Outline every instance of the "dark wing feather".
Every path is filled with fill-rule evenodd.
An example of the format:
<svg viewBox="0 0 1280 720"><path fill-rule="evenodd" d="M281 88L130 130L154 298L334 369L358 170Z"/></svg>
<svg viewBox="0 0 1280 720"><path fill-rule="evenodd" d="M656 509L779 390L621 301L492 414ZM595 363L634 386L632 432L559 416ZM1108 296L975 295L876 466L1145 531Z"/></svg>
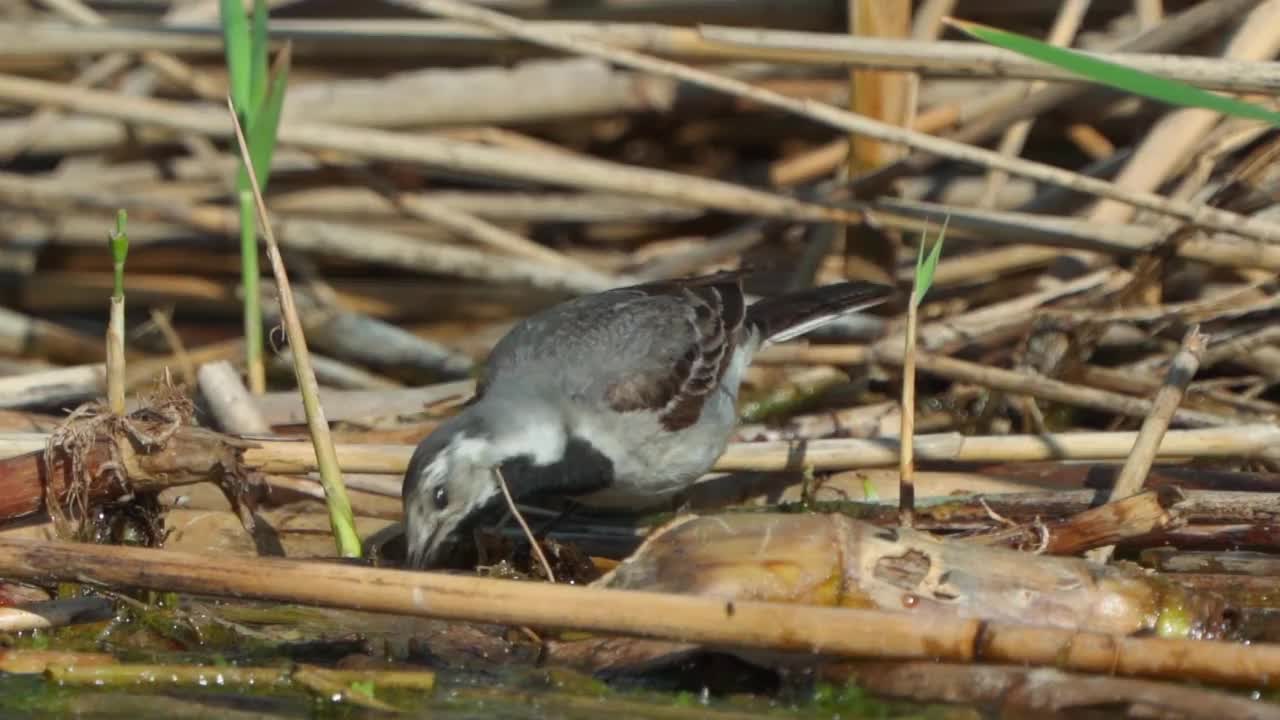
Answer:
<svg viewBox="0 0 1280 720"><path fill-rule="evenodd" d="M746 325L765 340L798 331L855 309L873 306L886 301L895 293L891 287L863 281L851 281L810 288L777 296L764 298L751 305L747 313Z"/></svg>
<svg viewBox="0 0 1280 720"><path fill-rule="evenodd" d="M737 346L745 317L745 300L741 284L741 274L729 272L683 281L671 281L633 287L647 294L679 297L691 330L692 343L671 367L621 378L606 389L605 398L612 409L620 412L645 411L658 412L663 427L669 431L677 431L693 425L700 415L707 398L718 386Z"/></svg>

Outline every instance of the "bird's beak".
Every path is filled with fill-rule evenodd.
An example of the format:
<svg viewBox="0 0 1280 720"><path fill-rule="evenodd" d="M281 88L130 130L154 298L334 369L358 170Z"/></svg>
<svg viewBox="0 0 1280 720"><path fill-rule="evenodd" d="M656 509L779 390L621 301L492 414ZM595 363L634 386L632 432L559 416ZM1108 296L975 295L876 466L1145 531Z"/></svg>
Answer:
<svg viewBox="0 0 1280 720"><path fill-rule="evenodd" d="M409 524L406 537L407 552L406 563L408 567L416 569L426 569L436 564L439 560L445 545L444 540L447 536L447 532L442 532L442 524L436 518L422 522Z"/></svg>

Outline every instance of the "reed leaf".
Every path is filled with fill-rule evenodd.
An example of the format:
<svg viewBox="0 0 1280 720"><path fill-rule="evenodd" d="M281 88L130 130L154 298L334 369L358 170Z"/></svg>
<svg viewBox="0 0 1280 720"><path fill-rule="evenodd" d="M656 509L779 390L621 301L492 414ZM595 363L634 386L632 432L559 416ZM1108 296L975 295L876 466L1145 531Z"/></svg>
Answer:
<svg viewBox="0 0 1280 720"><path fill-rule="evenodd" d="M1280 113L1274 112L1261 106L1203 90L1193 86L1097 58L1088 54L1044 43L1029 37L972 22L948 19L948 24L981 41L1054 66L1100 84L1173 105L1209 109L1226 115L1259 121L1280 126Z"/></svg>

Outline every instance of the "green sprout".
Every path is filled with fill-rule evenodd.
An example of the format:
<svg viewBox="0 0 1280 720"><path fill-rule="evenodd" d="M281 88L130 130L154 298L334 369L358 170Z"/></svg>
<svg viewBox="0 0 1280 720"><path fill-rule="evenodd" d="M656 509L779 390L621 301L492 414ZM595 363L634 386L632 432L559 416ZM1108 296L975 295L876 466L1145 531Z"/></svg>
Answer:
<svg viewBox="0 0 1280 720"><path fill-rule="evenodd" d="M126 411L124 332L125 325L124 268L128 252L127 215L125 209L118 209L114 230L108 232L108 243L112 257L113 275L113 292L111 297L109 318L106 336L106 361L108 402L113 413L123 415Z"/></svg>
<svg viewBox="0 0 1280 720"><path fill-rule="evenodd" d="M933 248L926 254L928 239L927 227L922 233L917 259L913 287L907 310L903 364L899 466L899 523L905 527L912 527L914 522L914 451L913 446L914 428L916 344L918 309L933 282L950 216L945 219Z"/></svg>
<svg viewBox="0 0 1280 720"><path fill-rule="evenodd" d="M264 193L268 182L290 65L290 49L287 45L277 56L273 70L268 72L268 20L265 0L254 0L251 27L240 0L220 0L220 15L232 104L245 133L253 170ZM258 394L265 390L264 339L262 318L256 219L252 189L246 169L242 161L236 180L240 219L242 285L244 289L244 322L247 362L251 390Z"/></svg>
<svg viewBox="0 0 1280 720"><path fill-rule="evenodd" d="M948 216L938 234L937 239L926 258L925 247L927 243L927 232L922 232L921 241L918 252L913 291L911 301L914 307L918 308L924 297L931 287L939 260L949 218Z"/></svg>
<svg viewBox="0 0 1280 720"><path fill-rule="evenodd" d="M1260 121L1280 127L1280 114L1258 105L1211 92L1180 82L1104 60L1092 55L1044 43L1029 37L966 21L947 19L948 24L981 41L1054 66L1100 84L1178 106L1204 108L1227 115Z"/></svg>
<svg viewBox="0 0 1280 720"><path fill-rule="evenodd" d="M118 209L115 229L109 233L109 243L112 256L113 268L113 298L121 302L124 297L124 268L128 252L129 241L126 230L127 214L124 209Z"/></svg>

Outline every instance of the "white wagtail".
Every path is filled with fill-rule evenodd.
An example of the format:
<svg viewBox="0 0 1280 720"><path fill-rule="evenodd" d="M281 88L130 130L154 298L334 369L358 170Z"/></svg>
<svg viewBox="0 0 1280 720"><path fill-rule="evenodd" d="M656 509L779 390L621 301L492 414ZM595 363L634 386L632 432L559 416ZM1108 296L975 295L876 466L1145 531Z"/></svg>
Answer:
<svg viewBox="0 0 1280 720"><path fill-rule="evenodd" d="M882 303L894 293L888 286L859 282L840 283L763 299L747 307L739 271L650 283L581 296L538 313L516 324L491 350L472 402L423 440L412 455L403 483L408 565L425 568L438 563L446 542L502 506L497 469L518 501L565 497L587 506L638 510L671 498L709 470L727 446L737 419L736 402L744 371L762 344L792 339L840 315Z"/></svg>

